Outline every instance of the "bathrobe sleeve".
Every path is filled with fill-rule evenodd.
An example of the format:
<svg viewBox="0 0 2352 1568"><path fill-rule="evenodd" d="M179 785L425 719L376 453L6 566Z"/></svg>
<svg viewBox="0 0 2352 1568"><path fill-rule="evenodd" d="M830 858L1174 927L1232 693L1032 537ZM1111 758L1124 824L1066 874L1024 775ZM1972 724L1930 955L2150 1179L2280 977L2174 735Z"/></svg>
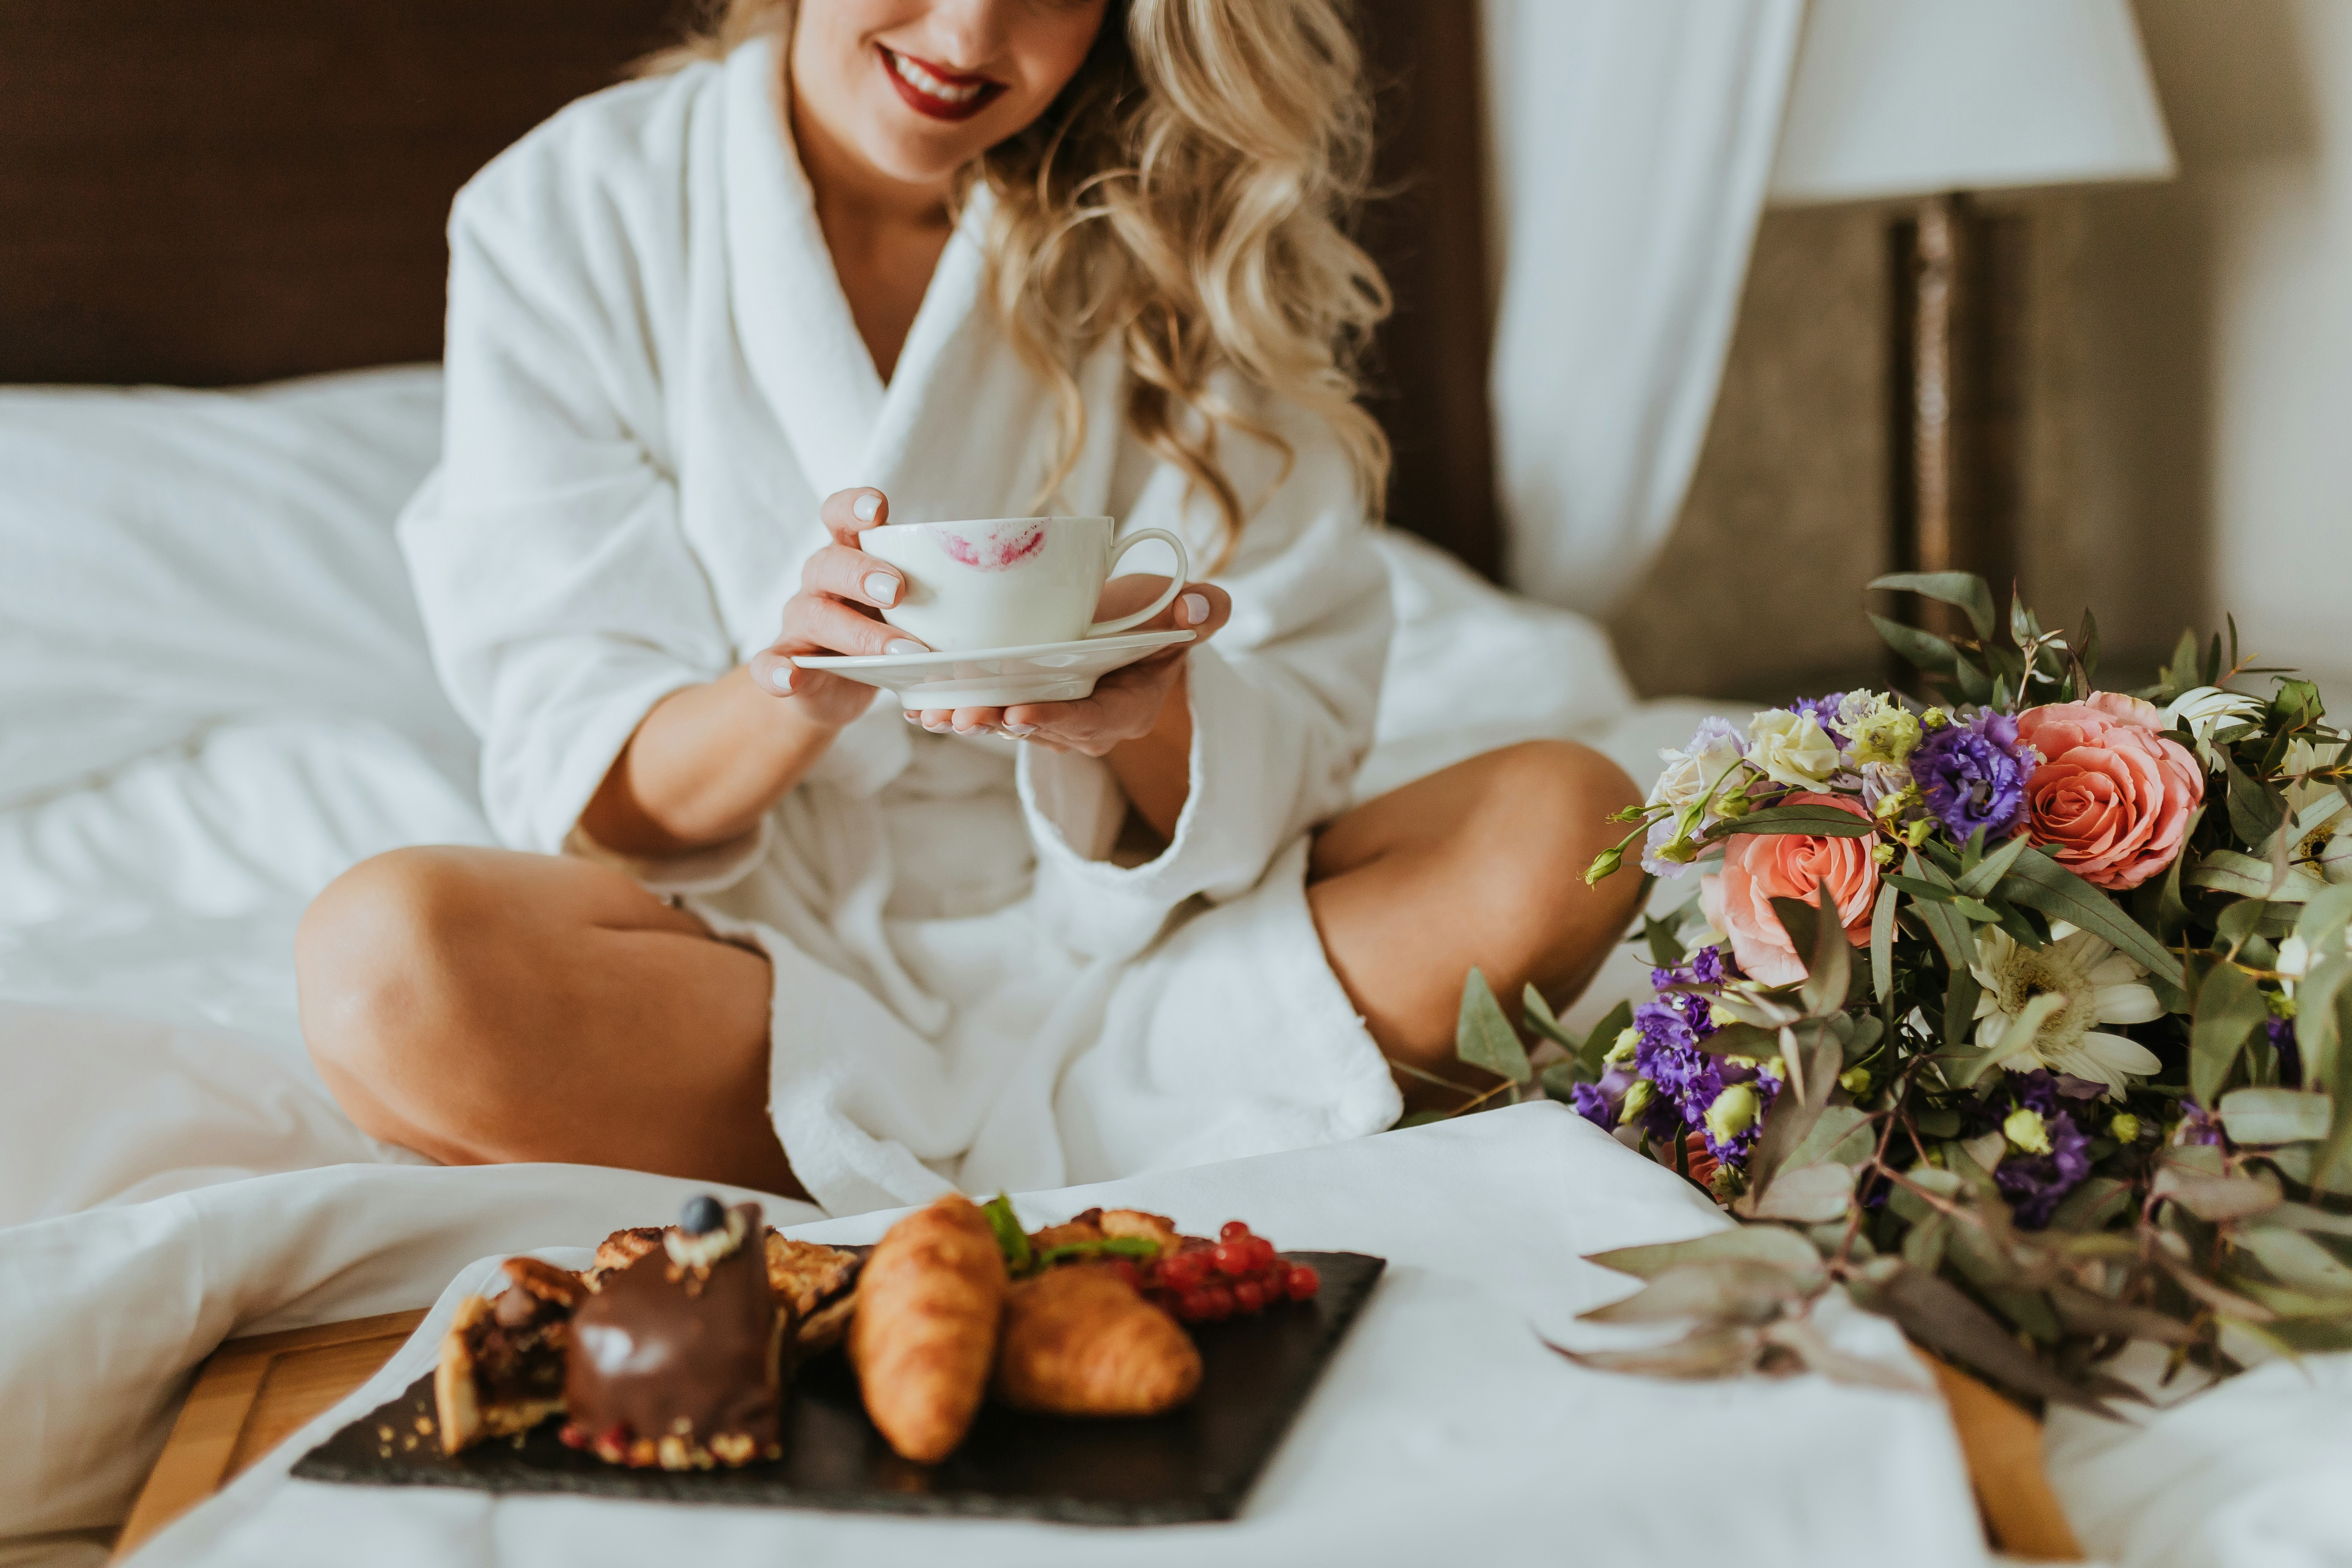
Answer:
<svg viewBox="0 0 2352 1568"><path fill-rule="evenodd" d="M658 367L683 331L685 244L677 182L692 83L677 77L600 94L592 114L568 110L493 163L459 194L451 216L444 461L402 520L401 535L437 665L456 705L482 738L482 788L488 818L504 842L534 851L593 850L574 829L583 810L644 715L668 692L719 677L735 662L709 582L683 534ZM688 890L731 881L757 857L757 836L668 862L623 864L662 890Z"/></svg>
<svg viewBox="0 0 2352 1568"><path fill-rule="evenodd" d="M1244 496L1265 496L1215 581L1234 596L1234 616L1211 644L1188 653L1192 732L1190 794L1171 843L1154 861L1124 868L1107 859L1127 806L1105 763L1077 755L1024 747L1018 778L1037 852L1037 909L1059 938L1082 952L1103 954L1139 952L1179 905L1196 896L1223 902L1255 888L1279 850L1350 804L1353 778L1370 742L1391 621L1387 570L1371 539L1347 458L1319 420L1285 410L1273 420L1296 449L1286 476L1277 453L1247 437L1224 437L1227 468ZM1188 494L1182 472L1155 459L1126 524L1166 526L1205 544L1215 537L1204 498Z"/></svg>

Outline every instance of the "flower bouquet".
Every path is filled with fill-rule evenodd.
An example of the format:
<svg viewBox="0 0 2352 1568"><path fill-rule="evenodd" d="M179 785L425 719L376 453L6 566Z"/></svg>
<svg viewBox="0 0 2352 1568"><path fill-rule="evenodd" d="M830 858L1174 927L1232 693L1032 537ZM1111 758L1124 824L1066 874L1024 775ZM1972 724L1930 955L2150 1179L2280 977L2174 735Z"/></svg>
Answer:
<svg viewBox="0 0 2352 1568"><path fill-rule="evenodd" d="M1893 647L1922 673L1923 699L1857 690L1757 714L1744 730L1710 719L1681 751L1587 880L1613 875L1633 848L1651 877L1702 876L1699 897L1643 925L1656 993L1578 1037L1529 989L1523 1005L1532 1052L1475 971L1463 996L1458 1054L1505 1080L1479 1100L1549 1095L1705 1187L1745 1226L1694 1241L1602 1254L1595 1260L1647 1279L1639 1293L1591 1315L1610 1321L1693 1321L1685 1338L1653 1350L1580 1354L1601 1367L1693 1377L1805 1368L1876 1381L1885 1374L1834 1352L1808 1314L1832 1289L1898 1322L1915 1340L2018 1395L2095 1408L2135 1392L2102 1363L2136 1340L2221 1374L2277 1354L2352 1346L2352 741L2326 724L2313 684L2242 662L2235 640L2185 638L2156 687L2134 695L2098 689L2095 623L2070 639L2013 605L2001 637L1987 584L1961 573L1879 579L1962 609L1976 635L1946 639L1873 616Z"/></svg>

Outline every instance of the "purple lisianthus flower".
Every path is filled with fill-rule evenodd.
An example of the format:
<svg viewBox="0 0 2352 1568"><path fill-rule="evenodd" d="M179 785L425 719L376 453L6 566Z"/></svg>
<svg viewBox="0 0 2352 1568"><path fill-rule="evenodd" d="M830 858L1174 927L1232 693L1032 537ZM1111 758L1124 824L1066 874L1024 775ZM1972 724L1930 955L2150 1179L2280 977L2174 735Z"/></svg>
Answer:
<svg viewBox="0 0 2352 1568"><path fill-rule="evenodd" d="M1735 1167L1741 1166L1760 1134L1762 1116L1780 1087L1780 1079L1759 1066L1737 1063L1702 1051L1697 1043L1716 1031L1707 997L1688 992L1664 992L1634 1010L1634 1071L1650 1082L1656 1096L1643 1118L1644 1130L1655 1140L1673 1141L1694 1130L1704 1134L1710 1154ZM1653 970L1654 985L1720 984L1729 968L1722 947L1708 945L1691 954L1684 965ZM1753 1099L1753 1119L1726 1138L1707 1117L1727 1089L1745 1085Z"/></svg>
<svg viewBox="0 0 2352 1568"><path fill-rule="evenodd" d="M2078 1129L2069 1111L2042 1112L2042 1124L2052 1149L2048 1154L2009 1153L1994 1171L1994 1179L2021 1229L2039 1229L2046 1226L2057 1205L2090 1173L2089 1136Z"/></svg>
<svg viewBox="0 0 2352 1568"><path fill-rule="evenodd" d="M2172 1141L2176 1145L2223 1145L2225 1140L2220 1121L2192 1100L2183 1099L2179 1103L2181 1120L2175 1130Z"/></svg>
<svg viewBox="0 0 2352 1568"><path fill-rule="evenodd" d="M1989 843L2005 839L2021 824L2026 813L2025 784L2038 754L2019 741L2016 720L1990 710L1967 722L1950 724L1929 733L1909 757L1908 767L1927 809L1956 841L1965 843L1981 827Z"/></svg>
<svg viewBox="0 0 2352 1568"><path fill-rule="evenodd" d="M1571 1107L1576 1112L1604 1131L1612 1129L1615 1122L1614 1110L1601 1089L1596 1084L1576 1083L1570 1089Z"/></svg>

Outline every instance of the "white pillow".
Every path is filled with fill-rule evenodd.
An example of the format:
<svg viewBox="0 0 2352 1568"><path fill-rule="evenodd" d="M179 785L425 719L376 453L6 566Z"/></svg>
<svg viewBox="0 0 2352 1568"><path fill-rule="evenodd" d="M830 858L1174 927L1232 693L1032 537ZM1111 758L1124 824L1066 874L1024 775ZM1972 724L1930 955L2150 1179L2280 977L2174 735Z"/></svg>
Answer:
<svg viewBox="0 0 2352 1568"><path fill-rule="evenodd" d="M224 721L322 718L373 720L412 740L453 780L473 789L474 739L445 699L428 658L392 521L438 455L441 374L423 366L352 373L238 392L0 387L0 806L26 802L157 750L190 742Z"/></svg>

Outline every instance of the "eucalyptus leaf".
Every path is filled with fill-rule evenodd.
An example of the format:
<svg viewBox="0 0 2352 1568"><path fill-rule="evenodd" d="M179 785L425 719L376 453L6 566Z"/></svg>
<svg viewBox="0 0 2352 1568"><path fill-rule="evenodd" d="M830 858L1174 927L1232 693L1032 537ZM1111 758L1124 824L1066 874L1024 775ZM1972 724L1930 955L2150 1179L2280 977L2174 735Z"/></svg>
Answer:
<svg viewBox="0 0 2352 1568"><path fill-rule="evenodd" d="M1581 1042L1561 1026L1546 1000L1533 984L1524 985L1522 995L1523 1017L1529 1029L1560 1046L1573 1055L1578 1052Z"/></svg>
<svg viewBox="0 0 2352 1568"><path fill-rule="evenodd" d="M1851 1105L1827 1107L1806 1136L1791 1150L1785 1165L1789 1171L1824 1162L1845 1165L1853 1164L1870 1156L1875 1142L1868 1114Z"/></svg>
<svg viewBox="0 0 2352 1568"><path fill-rule="evenodd" d="M2188 1172L2174 1163L2160 1169L2151 1188L2155 1196L2174 1202L2199 1218L2215 1222L2253 1215L2279 1205L2282 1194L2275 1185L2249 1177L2233 1175L2210 1176Z"/></svg>
<svg viewBox="0 0 2352 1568"><path fill-rule="evenodd" d="M2328 1152L2326 1145L2296 1144L2264 1152L2264 1155L2290 1180L2315 1190L2344 1195L2352 1195L2352 1152L2330 1156L2324 1164L2319 1157Z"/></svg>
<svg viewBox="0 0 2352 1568"><path fill-rule="evenodd" d="M1892 945L1900 895L1895 888L1888 886L1882 889L1873 913L1871 942L1871 969L1874 998L1883 1005L1891 995L1893 982Z"/></svg>
<svg viewBox="0 0 2352 1568"><path fill-rule="evenodd" d="M1906 1262L1930 1274L1940 1268L1952 1223L1948 1216L1920 1205L1926 1216L1914 1222L1904 1235L1901 1245L1901 1255Z"/></svg>
<svg viewBox="0 0 2352 1568"><path fill-rule="evenodd" d="M2347 925L2352 925L2352 884L2328 885L2306 901L2294 931L2313 953L2342 952Z"/></svg>
<svg viewBox="0 0 2352 1568"><path fill-rule="evenodd" d="M2267 1005L2252 977L2234 966L2223 963L2205 977L2197 990L2190 1048L2190 1088L2199 1104L2212 1107L2230 1076L2247 1039L2269 1016Z"/></svg>
<svg viewBox="0 0 2352 1568"><path fill-rule="evenodd" d="M1654 1278L1671 1268L1696 1262L1738 1258L1773 1264L1807 1280L1807 1288L1819 1279L1821 1258L1811 1244L1791 1231L1770 1226L1732 1226L1687 1241L1626 1247L1586 1256L1585 1261L1644 1279Z"/></svg>
<svg viewBox="0 0 2352 1568"><path fill-rule="evenodd" d="M1890 574L1876 578L1867 584L1869 589L1911 593L1953 605L1966 612L1980 641L1990 641L1995 635L1996 611L1991 591L1983 578L1972 574L1954 572Z"/></svg>
<svg viewBox="0 0 2352 1568"><path fill-rule="evenodd" d="M1481 970L1473 967L1465 982L1457 1019L1456 1053L1461 1060L1516 1082L1527 1082L1532 1075L1532 1068L1526 1051Z"/></svg>
<svg viewBox="0 0 2352 1568"><path fill-rule="evenodd" d="M1800 1093L1785 1091L1774 1097L1764 1116L1759 1139L1750 1151L1747 1173L1750 1186L1746 1197L1753 1200L1768 1191L1788 1153L1801 1142L1820 1115L1825 1101L1809 1101Z"/></svg>
<svg viewBox="0 0 2352 1568"><path fill-rule="evenodd" d="M1865 837L1875 835L1876 826L1865 817L1839 807L1812 805L1796 805L1759 809L1727 823L1723 836L1800 834L1821 837Z"/></svg>
<svg viewBox="0 0 2352 1568"><path fill-rule="evenodd" d="M2263 1226L2280 1226L2310 1233L2352 1237L2352 1215L2340 1214L2294 1202L2283 1202L2261 1215L2252 1223Z"/></svg>
<svg viewBox="0 0 2352 1568"><path fill-rule="evenodd" d="M2285 816L2285 803L2277 791L2266 783L2252 779L2240 769L2231 752L2226 750L2220 752L2228 781L2227 810L2233 833L2244 843L2261 844L2278 829Z"/></svg>
<svg viewBox="0 0 2352 1568"><path fill-rule="evenodd" d="M2029 847L2030 839L2021 834L2009 839L1987 855L1977 864L1964 872L1958 883L1958 891L1981 900L1991 892Z"/></svg>
<svg viewBox="0 0 2352 1568"><path fill-rule="evenodd" d="M2250 1228L2235 1233L2235 1243L2251 1253L2285 1285L2327 1296L2352 1295L2352 1269L2318 1244L2299 1232L2275 1228Z"/></svg>
<svg viewBox="0 0 2352 1568"><path fill-rule="evenodd" d="M2120 1214L2132 1200L2130 1185L2113 1177L2090 1176L2053 1209L2048 1228L2062 1232L2096 1231Z"/></svg>
<svg viewBox="0 0 2352 1568"><path fill-rule="evenodd" d="M1837 1349L1809 1319L1790 1317L1771 1323L1761 1330L1764 1341L1791 1353L1805 1370L1838 1383L1916 1394L1932 1392L1922 1386L1916 1366L1892 1363L1853 1355Z"/></svg>
<svg viewBox="0 0 2352 1568"><path fill-rule="evenodd" d="M1622 999L1594 1026L1577 1051L1577 1059L1590 1079L1597 1080L1603 1073L1603 1059L1624 1029L1632 1026L1633 1002L1629 999Z"/></svg>
<svg viewBox="0 0 2352 1568"><path fill-rule="evenodd" d="M1848 1290L1858 1306L1895 1321L1916 1340L1994 1382L2023 1394L2102 1415L2112 1414L2100 1400L2082 1391L2021 1345L2000 1323L1953 1285L1922 1270L1899 1265L1892 1270L1862 1274L1849 1281Z"/></svg>
<svg viewBox="0 0 2352 1568"><path fill-rule="evenodd" d="M1561 1103L1573 1105L1575 1085L1591 1080L1582 1075L1580 1064L1572 1059L1551 1062L1540 1069L1537 1076L1537 1083L1549 1099Z"/></svg>
<svg viewBox="0 0 2352 1568"><path fill-rule="evenodd" d="M1738 1056L1759 1061L1767 1060L1780 1052L1780 1032L1743 1022L1732 1022L1721 1026L1713 1033L1696 1041L1696 1048L1706 1054L1719 1057Z"/></svg>
<svg viewBox="0 0 2352 1568"><path fill-rule="evenodd" d="M1850 1207L1855 1174L1847 1165L1817 1163L1782 1171L1760 1192L1752 1190L1734 1202L1734 1211L1753 1219L1780 1220L1809 1224L1828 1222L1845 1216Z"/></svg>
<svg viewBox="0 0 2352 1568"><path fill-rule="evenodd" d="M1794 1274L1769 1263L1740 1258L1718 1258L1681 1264L1655 1276L1633 1295L1580 1314L1581 1321L1613 1323L1646 1323L1687 1320L1717 1324L1761 1324L1780 1316L1787 1306L1803 1299L1806 1290Z"/></svg>
<svg viewBox="0 0 2352 1568"><path fill-rule="evenodd" d="M1871 612L1867 616L1892 650L1916 668L1933 674L1954 675L1961 660L1958 652L1947 639Z"/></svg>
<svg viewBox="0 0 2352 1568"><path fill-rule="evenodd" d="M1552 1343L1549 1347L1573 1363L1598 1371L1690 1380L1716 1380L1752 1370L1763 1351L1763 1342L1755 1329L1742 1328L1700 1330L1680 1341L1654 1350L1584 1352Z"/></svg>
<svg viewBox="0 0 2352 1568"><path fill-rule="evenodd" d="M2240 1088L2222 1096L2216 1110L2231 1142L2242 1145L2277 1144L2325 1138L2333 1121L2333 1100L2326 1094L2276 1088Z"/></svg>
<svg viewBox="0 0 2352 1568"><path fill-rule="evenodd" d="M2234 850L2214 850L2205 855L2183 878L2188 886L2279 902L2303 903L2326 891L2328 884L2301 867L2289 868L2284 879L2278 878L2269 861Z"/></svg>
<svg viewBox="0 0 2352 1568"><path fill-rule="evenodd" d="M2195 1343L2198 1335L2191 1325L2155 1310L2101 1296L2061 1278L2046 1288L2046 1300L2065 1330L2079 1333L2143 1340L2170 1345Z"/></svg>
<svg viewBox="0 0 2352 1568"><path fill-rule="evenodd" d="M1943 954L1948 966L1957 971L1966 969L1974 952L1975 938L1968 924L1949 904L1950 892L1944 891L1937 900L1916 900L1914 906ZM1906 871L1911 881L1929 882L1930 867L1915 853L1906 857Z"/></svg>
<svg viewBox="0 0 2352 1568"><path fill-rule="evenodd" d="M2020 855L1997 888L1998 896L2069 922L2103 939L2151 971L2179 984L2180 962L2107 896L2039 850Z"/></svg>

